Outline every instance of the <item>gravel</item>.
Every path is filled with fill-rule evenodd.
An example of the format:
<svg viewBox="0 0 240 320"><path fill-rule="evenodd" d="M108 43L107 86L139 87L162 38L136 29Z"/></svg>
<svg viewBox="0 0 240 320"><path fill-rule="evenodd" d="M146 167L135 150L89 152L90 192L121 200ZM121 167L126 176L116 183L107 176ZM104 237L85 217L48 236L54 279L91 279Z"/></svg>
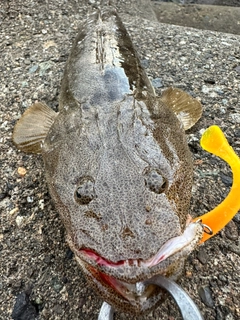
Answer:
<svg viewBox="0 0 240 320"><path fill-rule="evenodd" d="M0 67L1 80L0 85L0 174L1 178L0 193L0 319L52 319L57 320L96 319L101 305L102 301L88 285L65 241L64 229L48 193L41 156L27 155L15 149L11 140L12 131L16 121L28 106L37 101L43 101L57 111L60 83L65 63L79 24L88 10L88 6L73 0L65 1L26 0L22 1L1 1L0 8L0 50L1 54ZM136 6L136 1L118 1L119 11L131 35L150 78L155 80L155 88L158 93L169 86L174 86L182 89L201 100L204 110L202 118L187 134L194 161L194 179L191 212L195 217L212 209L228 195L231 174L227 165L222 161L203 151L198 144L202 130L215 123L221 127L236 152L240 155L239 126L238 117L240 113L239 95L240 91L240 51L239 46L240 36L175 26L158 23L146 1L144 7ZM229 226L192 253L187 260L184 273L179 283L189 294L199 307L205 319L240 319L240 243L239 239L240 227L240 219L236 217ZM170 297L158 308L146 316L127 317L131 319L181 319L180 313ZM199 288L205 288L205 296L210 292L207 306L203 303L199 294ZM118 312L116 320L126 319L126 315Z"/></svg>

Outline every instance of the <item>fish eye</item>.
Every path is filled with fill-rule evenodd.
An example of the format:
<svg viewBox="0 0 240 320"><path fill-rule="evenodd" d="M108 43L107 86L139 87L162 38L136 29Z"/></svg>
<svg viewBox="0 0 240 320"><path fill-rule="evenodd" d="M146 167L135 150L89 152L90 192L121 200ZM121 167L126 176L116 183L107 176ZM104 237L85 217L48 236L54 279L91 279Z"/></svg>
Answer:
<svg viewBox="0 0 240 320"><path fill-rule="evenodd" d="M168 182L166 178L162 176L162 175L158 169L148 169L146 173L145 174L145 184L151 191L157 193L155 194L160 194L164 192L167 188L168 186Z"/></svg>
<svg viewBox="0 0 240 320"><path fill-rule="evenodd" d="M94 180L90 177L84 177L80 179L78 186L75 192L75 199L78 203L82 205L86 205L90 203L95 197L96 199L96 195L94 187Z"/></svg>

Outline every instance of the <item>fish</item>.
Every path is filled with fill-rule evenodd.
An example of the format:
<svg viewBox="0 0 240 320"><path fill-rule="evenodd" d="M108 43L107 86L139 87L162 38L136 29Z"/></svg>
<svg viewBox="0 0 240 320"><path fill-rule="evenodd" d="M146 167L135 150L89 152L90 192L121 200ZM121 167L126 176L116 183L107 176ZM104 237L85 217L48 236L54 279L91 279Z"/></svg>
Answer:
<svg viewBox="0 0 240 320"><path fill-rule="evenodd" d="M157 306L164 298L164 292L156 285L143 286L143 282L159 274L174 281L180 277L186 258L200 242L206 229L202 219L192 219L189 215L189 206L191 195L193 168L191 154L186 141L185 131L194 125L202 115L202 104L187 93L177 88L168 88L158 97L140 61L129 34L114 8L106 7L91 12L81 26L68 58L63 76L57 113L41 102L36 102L27 109L14 127L13 142L20 151L43 155L47 183L52 198L66 229L66 240L89 283L100 296L104 300L115 308L128 313L138 314L149 311Z"/></svg>

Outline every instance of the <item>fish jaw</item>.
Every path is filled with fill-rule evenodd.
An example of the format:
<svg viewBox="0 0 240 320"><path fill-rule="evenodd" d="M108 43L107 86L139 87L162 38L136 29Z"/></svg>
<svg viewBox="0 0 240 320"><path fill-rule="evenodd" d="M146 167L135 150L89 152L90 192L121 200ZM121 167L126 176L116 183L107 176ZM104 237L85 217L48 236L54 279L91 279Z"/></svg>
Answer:
<svg viewBox="0 0 240 320"><path fill-rule="evenodd" d="M130 259L113 262L102 257L90 249L82 248L77 250L73 243L69 243L75 254L76 259L84 272L89 282L105 300L116 308L126 312L126 308L129 313L139 313L149 311L163 300L164 294L163 290L153 285L146 287L143 282L155 275L162 275L176 281L181 273L185 259L198 243L202 236L203 228L200 222L191 222L186 228L182 235L169 239L159 250L154 256L146 260L138 259Z"/></svg>

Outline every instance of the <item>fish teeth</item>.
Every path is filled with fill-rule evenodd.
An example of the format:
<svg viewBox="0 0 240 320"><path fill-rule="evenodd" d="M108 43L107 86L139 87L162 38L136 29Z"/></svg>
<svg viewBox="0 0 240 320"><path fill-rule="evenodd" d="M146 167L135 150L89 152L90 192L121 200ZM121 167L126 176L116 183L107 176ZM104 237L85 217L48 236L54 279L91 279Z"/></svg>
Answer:
<svg viewBox="0 0 240 320"><path fill-rule="evenodd" d="M137 295L141 296L143 293L145 289L145 284L144 286L143 282L137 282L136 285L136 291Z"/></svg>

